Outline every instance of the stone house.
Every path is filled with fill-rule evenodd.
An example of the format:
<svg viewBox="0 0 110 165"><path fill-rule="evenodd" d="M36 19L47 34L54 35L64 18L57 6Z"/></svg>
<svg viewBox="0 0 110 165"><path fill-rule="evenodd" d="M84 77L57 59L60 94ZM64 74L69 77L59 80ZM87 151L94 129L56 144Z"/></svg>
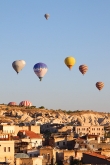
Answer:
<svg viewBox="0 0 110 165"><path fill-rule="evenodd" d="M49 138L49 145L53 147L59 147L61 149L73 149L75 143L74 139L75 141L75 138L73 138L73 134L69 135L65 134L62 134L58 135L54 135Z"/></svg>
<svg viewBox="0 0 110 165"><path fill-rule="evenodd" d="M99 126L101 125L97 126L75 126L73 127L73 131L74 131L78 134L87 135L85 134L98 135L101 137L104 137L104 132L105 134L104 127L105 126Z"/></svg>
<svg viewBox="0 0 110 165"><path fill-rule="evenodd" d="M99 153L91 152L89 153L88 151L87 153L83 153L83 155L82 160L83 164L98 164L102 165L100 164L106 165L110 165L110 158L107 157L103 155L97 154Z"/></svg>
<svg viewBox="0 0 110 165"><path fill-rule="evenodd" d="M14 142L11 138L11 135L9 134L2 134L4 133L0 134L0 162L2 162L6 163L6 162L10 164L10 165L14 165Z"/></svg>
<svg viewBox="0 0 110 165"><path fill-rule="evenodd" d="M41 156L37 157L31 158L16 158L15 163L16 161L16 165L46 165L46 163L45 159Z"/></svg>
<svg viewBox="0 0 110 165"><path fill-rule="evenodd" d="M36 133L40 134L40 127L41 126L37 125L32 126L34 125L28 126L24 126L10 125L0 125L0 131L2 131L4 133L10 133L16 136L19 131L21 130L34 131Z"/></svg>
<svg viewBox="0 0 110 165"><path fill-rule="evenodd" d="M17 135L17 137L18 135L21 140L22 138L22 141L26 142L30 142L32 146L32 148L42 146L42 138L43 138L41 134L38 134L32 131L22 130L20 130Z"/></svg>

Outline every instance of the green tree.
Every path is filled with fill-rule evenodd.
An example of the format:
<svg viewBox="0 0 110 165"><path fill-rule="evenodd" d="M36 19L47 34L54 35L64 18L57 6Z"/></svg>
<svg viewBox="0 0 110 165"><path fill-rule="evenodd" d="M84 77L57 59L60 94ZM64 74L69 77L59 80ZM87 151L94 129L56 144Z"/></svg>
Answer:
<svg viewBox="0 0 110 165"><path fill-rule="evenodd" d="M45 107L44 106L40 106L39 109L45 109Z"/></svg>

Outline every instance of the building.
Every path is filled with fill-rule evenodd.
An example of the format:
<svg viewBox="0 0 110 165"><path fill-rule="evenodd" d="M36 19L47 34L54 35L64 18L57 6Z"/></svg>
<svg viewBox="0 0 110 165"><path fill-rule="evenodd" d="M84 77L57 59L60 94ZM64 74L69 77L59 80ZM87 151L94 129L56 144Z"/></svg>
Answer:
<svg viewBox="0 0 110 165"><path fill-rule="evenodd" d="M40 148L40 156L44 156L43 157L46 161L47 164L49 164L53 165L53 148L49 146L45 146L47 147Z"/></svg>
<svg viewBox="0 0 110 165"><path fill-rule="evenodd" d="M38 156L40 157L28 158L16 158L16 165L46 165L46 160L42 157L44 156Z"/></svg>
<svg viewBox="0 0 110 165"><path fill-rule="evenodd" d="M100 137L104 137L104 126L75 126L73 127L73 131L74 131L78 134L82 134L83 135L88 134L95 135L99 135Z"/></svg>
<svg viewBox="0 0 110 165"><path fill-rule="evenodd" d="M54 134L56 135L53 134L49 139L49 145L52 147L59 147L61 149L73 149L75 141L74 143L74 139L76 138L73 138L73 133L70 134L70 135L63 133L61 134Z"/></svg>
<svg viewBox="0 0 110 165"><path fill-rule="evenodd" d="M11 135L9 134L0 134L0 162L7 162L11 165L14 165L14 142L15 141L11 140Z"/></svg>
<svg viewBox="0 0 110 165"><path fill-rule="evenodd" d="M46 124L42 124L41 127L41 133L44 133L46 131L50 131L48 132L54 133L58 132L58 129L61 129L64 125L65 124L52 123L44 123Z"/></svg>
<svg viewBox="0 0 110 165"><path fill-rule="evenodd" d="M82 160L83 164L95 164L106 165L110 165L110 158L107 157L103 155L97 154L99 153L91 152L89 153L88 151L87 153L83 153L83 157Z"/></svg>
<svg viewBox="0 0 110 165"><path fill-rule="evenodd" d="M17 135L18 137L19 135L19 138L23 141L21 142L26 142L31 143L32 148L36 148L37 147L42 146L42 138L43 138L41 134L36 134L35 132L26 130L20 130Z"/></svg>
<svg viewBox="0 0 110 165"><path fill-rule="evenodd" d="M28 156L31 157L37 157L41 154L40 153L39 149L27 149L27 151L26 151Z"/></svg>
<svg viewBox="0 0 110 165"><path fill-rule="evenodd" d="M33 131L36 133L39 133L40 135L40 126L38 125L24 126L8 125L0 125L0 131L2 131L4 133L10 133L14 135L18 135L17 134L20 130L24 130Z"/></svg>
<svg viewBox="0 0 110 165"><path fill-rule="evenodd" d="M73 126L63 126L62 128L58 129L58 132L69 133L73 130Z"/></svg>

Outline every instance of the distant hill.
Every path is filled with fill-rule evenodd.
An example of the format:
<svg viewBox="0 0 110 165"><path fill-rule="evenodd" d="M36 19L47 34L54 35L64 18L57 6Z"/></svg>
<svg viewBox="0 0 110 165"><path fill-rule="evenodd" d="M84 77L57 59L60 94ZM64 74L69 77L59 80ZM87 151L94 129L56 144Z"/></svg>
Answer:
<svg viewBox="0 0 110 165"><path fill-rule="evenodd" d="M35 106L29 107L10 106L9 106L5 104L0 104L0 122L9 121L13 123L28 122L30 122L36 118L36 121L40 123L63 123L75 125L89 126L92 125L99 125L110 126L110 113L98 112L91 110L83 110L79 111L79 110L74 111L70 111L62 110L61 109L57 110L49 109L51 110L46 109L42 106L39 108L35 108Z"/></svg>

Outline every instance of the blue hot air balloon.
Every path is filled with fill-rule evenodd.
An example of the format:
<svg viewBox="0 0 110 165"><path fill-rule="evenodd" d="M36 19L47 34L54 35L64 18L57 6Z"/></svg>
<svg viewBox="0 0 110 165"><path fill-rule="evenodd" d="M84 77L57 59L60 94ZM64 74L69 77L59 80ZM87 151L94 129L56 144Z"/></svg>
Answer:
<svg viewBox="0 0 110 165"><path fill-rule="evenodd" d="M36 63L33 68L33 69L35 73L38 77L40 80L40 82L46 73L48 69L46 64L39 62L41 63Z"/></svg>

